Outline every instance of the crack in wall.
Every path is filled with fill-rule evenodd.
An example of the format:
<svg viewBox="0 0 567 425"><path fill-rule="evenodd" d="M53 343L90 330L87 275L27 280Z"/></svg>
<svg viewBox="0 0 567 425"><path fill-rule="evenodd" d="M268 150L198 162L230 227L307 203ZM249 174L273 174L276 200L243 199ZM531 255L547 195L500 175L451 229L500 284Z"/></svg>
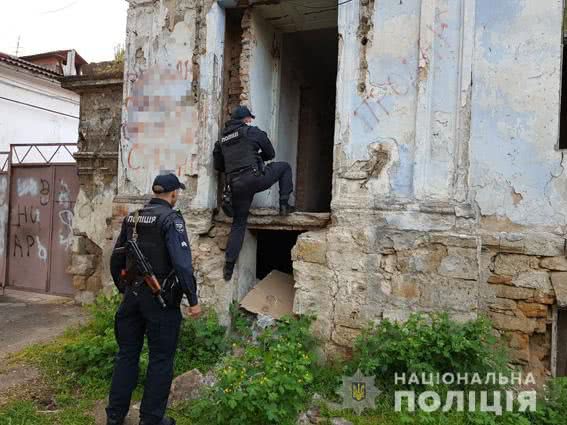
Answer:
<svg viewBox="0 0 567 425"><path fill-rule="evenodd" d="M561 151L561 158L559 166L560 166L561 170L557 175L554 175L552 171L550 171L550 179L546 183L544 189L544 196L548 204L552 211L561 216L563 220L563 224L567 224L567 215L563 211L555 209L551 200L549 190L550 192L550 186L554 180L560 178L564 174L565 168L564 166L565 152Z"/></svg>
<svg viewBox="0 0 567 425"><path fill-rule="evenodd" d="M193 104L197 104L199 102L200 70L200 66L199 61L202 55L206 52L206 48L201 45L201 44L206 42L206 13L204 13L203 0L200 0L196 6L195 35L195 41L192 58L192 74L191 91Z"/></svg>
<svg viewBox="0 0 567 425"><path fill-rule="evenodd" d="M367 56L368 47L372 44L373 35L372 33L374 25L373 22L373 17L375 0L360 0L361 6L359 24L357 32L357 36L361 45L360 49L359 62L358 93L362 96L367 95L368 87L368 68L369 68Z"/></svg>
<svg viewBox="0 0 567 425"><path fill-rule="evenodd" d="M250 103L250 66L252 51L252 44L255 38L252 26L252 8L247 8L242 19L242 49L240 59L240 99L241 103Z"/></svg>

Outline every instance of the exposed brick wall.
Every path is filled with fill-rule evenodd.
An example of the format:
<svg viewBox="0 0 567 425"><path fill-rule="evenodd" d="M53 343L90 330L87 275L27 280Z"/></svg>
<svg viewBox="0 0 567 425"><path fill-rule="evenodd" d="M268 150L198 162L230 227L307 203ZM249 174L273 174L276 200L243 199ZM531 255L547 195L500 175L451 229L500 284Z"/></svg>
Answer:
<svg viewBox="0 0 567 425"><path fill-rule="evenodd" d="M506 247L489 245L489 242L469 236L429 232L393 231L373 226L351 226L303 233L293 251L294 269L297 288L294 311L301 314L309 313L318 316L313 329L324 341L329 341L327 351L349 352L354 340L366 323L383 319L404 320L413 312L446 311L456 320L468 320L480 316L486 316L492 320L494 328L508 346L512 363L534 374L537 382L541 384L551 375L553 307L556 302L556 289L564 286L563 281L567 281L567 259L551 252L545 256L526 250L522 253L507 252Z"/></svg>
<svg viewBox="0 0 567 425"><path fill-rule="evenodd" d="M552 281L556 270L565 270L567 263L564 257L548 257L500 252L491 248L485 255L488 271L487 281L494 291L495 297L487 303L488 314L497 330L507 339L513 362L521 366L527 366L541 379L550 371L551 364L552 306L556 301Z"/></svg>
<svg viewBox="0 0 567 425"><path fill-rule="evenodd" d="M242 23L243 12L238 9L232 9L227 11L227 20L225 48L225 79L223 115L223 121L228 119L232 110L241 103L240 96L242 92L240 70L240 63L242 51L242 38L243 34Z"/></svg>
<svg viewBox="0 0 567 425"><path fill-rule="evenodd" d="M240 98L240 103L250 103L250 63L252 47L252 43L254 42L254 37L252 25L252 9L248 8L244 13L242 20L242 49L240 57L240 85L241 89Z"/></svg>

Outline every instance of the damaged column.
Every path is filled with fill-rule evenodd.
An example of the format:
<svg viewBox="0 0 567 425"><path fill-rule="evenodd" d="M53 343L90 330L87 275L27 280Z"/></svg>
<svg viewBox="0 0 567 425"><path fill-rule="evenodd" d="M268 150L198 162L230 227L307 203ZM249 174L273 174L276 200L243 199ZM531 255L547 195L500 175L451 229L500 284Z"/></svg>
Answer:
<svg viewBox="0 0 567 425"><path fill-rule="evenodd" d="M117 167L120 132L123 80L123 61L84 65L82 76L67 77L61 82L64 88L78 92L81 97L78 150L74 155L79 176L80 189L75 206L73 224L74 240L71 267L67 271L73 275L73 284L75 288L77 301L84 303L91 303L99 291L105 287L113 287L108 267L110 254L113 246L112 219L112 203L117 191Z"/></svg>
<svg viewBox="0 0 567 425"><path fill-rule="evenodd" d="M212 165L212 149L219 135L219 127L223 110L223 87L225 20L225 11L213 0L172 0L148 1L130 0L127 29L125 85L119 175L119 192L114 204L114 221L117 225L128 212L143 205L151 195L151 184L156 174L171 172L176 174L187 187L182 193L177 206L184 215L191 238L193 261L201 303L214 306L220 314L223 322L228 321L228 311L236 289L222 280L222 268L228 226L214 226L212 220L217 198L217 177Z"/></svg>

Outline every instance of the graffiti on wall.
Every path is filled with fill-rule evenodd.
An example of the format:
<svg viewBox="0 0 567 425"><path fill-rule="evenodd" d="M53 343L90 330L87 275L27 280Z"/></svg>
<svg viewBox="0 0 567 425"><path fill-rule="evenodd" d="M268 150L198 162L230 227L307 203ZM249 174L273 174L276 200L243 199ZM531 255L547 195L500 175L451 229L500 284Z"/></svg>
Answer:
<svg viewBox="0 0 567 425"><path fill-rule="evenodd" d="M73 228L74 208L79 185L75 166L50 166L52 167L13 168L10 186L8 253L8 283L17 287L41 290L48 289L56 293L72 293L71 277L65 271L70 261L73 239Z"/></svg>
<svg viewBox="0 0 567 425"><path fill-rule="evenodd" d="M11 233L11 256L20 258L29 257L40 258L40 254L45 257L43 261L47 261L47 252L39 248L44 246L41 241L47 237L45 233L41 235L41 209L46 213L49 196L49 182L42 178L38 179L33 177L17 177L15 180L15 201L12 207L12 216L11 225L14 229Z"/></svg>
<svg viewBox="0 0 567 425"><path fill-rule="evenodd" d="M148 184L156 173L167 170L172 170L180 176L186 173L194 142L195 132L198 127L198 112L193 100L190 74L186 61L181 63L174 69L151 68L139 74L134 82L130 94L125 101L127 113L127 123L124 128L124 145L122 151L122 164L127 169L128 179L132 181L143 191L149 189Z"/></svg>
<svg viewBox="0 0 567 425"><path fill-rule="evenodd" d="M60 222L61 225L58 237L59 244L68 252L72 246L73 240L73 233L72 229L73 223L73 214L74 202L71 201L71 195L69 185L62 179L58 181L60 187L56 202L59 204L60 210L57 218Z"/></svg>

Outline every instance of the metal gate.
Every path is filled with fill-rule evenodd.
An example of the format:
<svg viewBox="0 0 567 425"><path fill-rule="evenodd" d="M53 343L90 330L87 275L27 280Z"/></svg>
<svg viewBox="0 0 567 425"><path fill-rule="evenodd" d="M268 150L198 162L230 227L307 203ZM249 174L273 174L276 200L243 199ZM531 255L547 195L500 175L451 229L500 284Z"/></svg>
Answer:
<svg viewBox="0 0 567 425"><path fill-rule="evenodd" d="M0 283L3 289L6 283L5 278L7 251L7 230L9 210L8 207L9 199L8 176L8 166L9 152L0 152Z"/></svg>
<svg viewBox="0 0 567 425"><path fill-rule="evenodd" d="M6 266L5 275L8 286L29 290L64 295L73 294L72 277L65 272L70 263L73 239L73 211L79 189L77 170L72 154L76 149L76 145L61 144L47 145L11 145L8 165L9 211Z"/></svg>

